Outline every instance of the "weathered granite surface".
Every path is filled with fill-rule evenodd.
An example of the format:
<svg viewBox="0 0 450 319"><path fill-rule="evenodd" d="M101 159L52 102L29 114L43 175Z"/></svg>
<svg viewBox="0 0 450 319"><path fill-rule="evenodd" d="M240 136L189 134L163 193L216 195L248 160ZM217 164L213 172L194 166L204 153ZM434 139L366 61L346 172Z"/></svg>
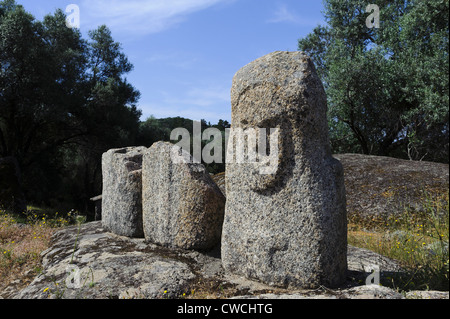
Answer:
<svg viewBox="0 0 450 319"><path fill-rule="evenodd" d="M114 233L119 235L131 237L143 237L142 214L142 160L143 154L147 149L144 147L129 147L120 149L113 149L103 154L102 159L103 188L102 197L102 222L104 227Z"/></svg>
<svg viewBox="0 0 450 319"><path fill-rule="evenodd" d="M336 154L332 156L340 161L344 169L344 178L346 191L347 213L349 218L365 218L399 216L408 208L415 212L426 211L427 202L423 200L424 196L433 196L429 199L437 200L441 199L444 206L449 188L449 164L418 161L412 161L389 157L365 155L361 154ZM224 174L223 172L212 177L226 196Z"/></svg>
<svg viewBox="0 0 450 319"><path fill-rule="evenodd" d="M310 58L301 52L274 52L256 60L238 71L234 77L231 93L232 109L232 129L273 128L279 130L276 170L269 174L260 174L261 163L247 162L239 163L227 158L226 177L226 205L222 241L222 258L226 271L262 281L268 284L281 287L316 288L323 285L329 287L339 286L345 279L347 264L347 227L345 193L342 165L331 154L326 113L327 105L324 89ZM236 140L230 137L228 149L235 149Z"/></svg>
<svg viewBox="0 0 450 319"><path fill-rule="evenodd" d="M361 154L337 154L333 156L340 161L344 168L344 176L346 191L348 217L352 219L357 218L389 217L400 216L407 209L413 212L426 212L428 203L424 198L428 198L433 201L439 201L445 206L448 197L449 183L449 164L420 161L412 161L389 157L365 155Z"/></svg>
<svg viewBox="0 0 450 319"><path fill-rule="evenodd" d="M368 286L364 285L365 279L369 274L363 270L367 265L380 264L381 277L401 271L399 265L394 261L367 250L349 246L348 255L348 270L345 283L338 289L282 289L270 287L262 283L227 273L223 270L220 258L219 247L204 253L179 249L169 249L146 242L142 239L123 237L108 232L101 226L101 222L94 222L81 225L79 233L76 226L66 228L56 233L52 239L52 246L42 253L42 273L35 278L29 286L19 292L13 284L0 293L0 298L36 299L59 298L67 299L154 298L230 298L289 299L347 299L438 298L449 299L449 292L433 292L413 291L403 295L390 288L373 285ZM75 284L68 274L68 266L78 267L80 276L80 287L69 286Z"/></svg>
<svg viewBox="0 0 450 319"><path fill-rule="evenodd" d="M146 240L166 247L203 250L209 249L217 245L220 241L221 237L225 203L225 198L202 164L193 163L192 157L177 146L166 142L157 142L145 153L143 161L143 189L142 193L143 199L143 225ZM172 151L182 155L181 160L178 164L172 156Z"/></svg>

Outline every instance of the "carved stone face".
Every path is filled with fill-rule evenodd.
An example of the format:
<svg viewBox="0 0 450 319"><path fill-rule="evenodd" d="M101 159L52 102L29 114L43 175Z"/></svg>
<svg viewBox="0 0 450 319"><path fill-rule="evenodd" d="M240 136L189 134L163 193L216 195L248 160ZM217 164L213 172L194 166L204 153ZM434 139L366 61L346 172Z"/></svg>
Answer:
<svg viewBox="0 0 450 319"><path fill-rule="evenodd" d="M241 126L233 129L229 142L229 147L233 147L234 157L234 165L238 165L239 169L246 173L247 178L245 181L250 190L257 192L276 191L283 187L289 177L288 170L289 164L293 159L290 150L293 146L292 141L291 123L284 115L257 122L249 118L241 120Z"/></svg>
<svg viewBox="0 0 450 319"><path fill-rule="evenodd" d="M235 148L242 147L246 156L252 149L253 141L247 137L253 130L257 132L257 153L269 156L257 156L257 161L252 161L251 155L244 158L247 160L239 164L238 169L242 169L247 177L245 183L251 190L266 195L278 192L285 186L290 178L297 161L295 157L306 151L310 147L315 148L328 144L328 129L326 121L320 122L316 119L326 118L326 100L322 85L316 75L311 72L312 62L305 56L299 53L278 52L268 57L259 58L257 62L244 67L235 75L231 94L232 102L232 130L241 129L249 134L244 136L245 142L240 145L236 140L230 139L230 146ZM260 133L260 129L265 129L266 135L266 149L261 149L260 143L265 138ZM239 131L236 136L241 139Z"/></svg>

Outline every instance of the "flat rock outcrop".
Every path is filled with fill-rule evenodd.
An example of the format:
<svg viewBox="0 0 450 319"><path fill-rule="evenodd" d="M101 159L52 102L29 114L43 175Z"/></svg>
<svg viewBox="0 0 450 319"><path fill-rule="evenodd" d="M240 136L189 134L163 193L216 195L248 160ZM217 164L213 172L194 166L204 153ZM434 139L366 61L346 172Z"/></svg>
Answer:
<svg viewBox="0 0 450 319"><path fill-rule="evenodd" d="M337 154L333 156L341 162L344 168L344 176L346 191L347 211L350 218L360 218L387 217L402 214L407 208L413 211L423 211L427 196L432 201L440 201L444 204L448 197L449 181L449 165L422 161L412 161L388 157L374 156L359 154Z"/></svg>
<svg viewBox="0 0 450 319"><path fill-rule="evenodd" d="M349 269L346 282L340 289L292 290L275 288L238 276L226 274L222 267L218 247L207 253L177 249L168 249L152 244L146 243L144 239L122 237L106 231L98 221L81 225L79 234L76 226L66 228L53 235L53 246L42 253L43 262L41 274L35 278L29 286L18 292L12 286L0 293L1 298L36 299L59 298L69 299L152 298L220 298L301 299L339 299L418 298L448 298L448 292L410 292L405 296L389 288L372 285L367 286L363 282L368 275L364 270L367 265L376 264L380 265L381 277L400 271L399 265L394 261L367 250L349 247L348 254Z"/></svg>

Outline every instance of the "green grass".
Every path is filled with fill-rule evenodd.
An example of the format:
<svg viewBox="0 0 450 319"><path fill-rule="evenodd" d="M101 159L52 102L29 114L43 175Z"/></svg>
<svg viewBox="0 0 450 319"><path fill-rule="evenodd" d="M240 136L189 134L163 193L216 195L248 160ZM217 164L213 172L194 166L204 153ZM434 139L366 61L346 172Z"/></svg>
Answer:
<svg viewBox="0 0 450 319"><path fill-rule="evenodd" d="M404 213L398 216L380 216L369 219L350 220L348 236L349 244L359 247L366 248L385 256L399 261L406 271L401 275L391 279L390 286L400 291L417 290L434 290L449 291L449 254L448 250L449 236L449 194L435 193L424 190L422 199L425 207L419 211L409 207L405 207Z"/></svg>

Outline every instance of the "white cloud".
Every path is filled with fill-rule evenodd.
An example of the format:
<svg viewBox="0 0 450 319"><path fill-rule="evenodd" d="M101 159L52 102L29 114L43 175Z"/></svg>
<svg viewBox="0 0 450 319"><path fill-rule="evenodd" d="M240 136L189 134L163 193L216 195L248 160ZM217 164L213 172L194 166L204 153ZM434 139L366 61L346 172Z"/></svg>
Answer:
<svg viewBox="0 0 450 319"><path fill-rule="evenodd" d="M183 21L189 14L206 9L219 3L231 1L229 0L124 0L98 0L94 1L90 0L83 0L81 9L82 13L82 18L89 27L105 24L116 31L132 34L147 34L160 32L170 27Z"/></svg>
<svg viewBox="0 0 450 319"><path fill-rule="evenodd" d="M194 88L187 92L187 97L183 100L187 103L195 105L208 107L209 106L213 106L222 103L230 103L230 88L227 88L215 86L209 86L211 87L198 88Z"/></svg>
<svg viewBox="0 0 450 319"><path fill-rule="evenodd" d="M230 88L210 85L200 88L193 88L189 89L175 97L168 92L161 92L164 96L158 106L153 103L144 103L138 106L143 112L143 118L153 115L158 118L171 117L179 116L197 120L204 119L213 123L217 123L218 119L231 120L231 114Z"/></svg>
<svg viewBox="0 0 450 319"><path fill-rule="evenodd" d="M274 13L273 17L266 21L271 23L290 22L296 23L300 20L299 19L294 13L290 12L285 4L280 4Z"/></svg>
<svg viewBox="0 0 450 319"><path fill-rule="evenodd" d="M288 8L286 4L280 3L277 7L272 16L272 17L265 21L268 23L289 23L304 26L316 26L321 23L321 21L305 18L299 15L294 11Z"/></svg>

